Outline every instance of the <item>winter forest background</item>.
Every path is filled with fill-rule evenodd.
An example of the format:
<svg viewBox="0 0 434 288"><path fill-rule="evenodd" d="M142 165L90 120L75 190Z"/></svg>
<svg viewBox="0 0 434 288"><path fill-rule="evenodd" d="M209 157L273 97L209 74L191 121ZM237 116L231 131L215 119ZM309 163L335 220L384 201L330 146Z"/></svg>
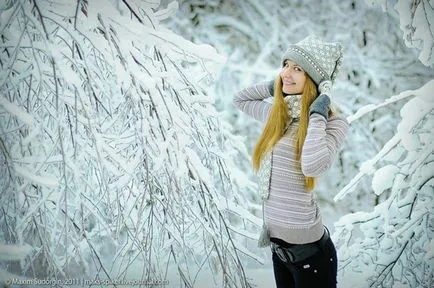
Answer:
<svg viewBox="0 0 434 288"><path fill-rule="evenodd" d="M257 248L257 238L262 221L260 200L250 162L251 149L262 127L233 107L232 98L235 92L256 82L273 79L280 67L280 58L287 45L298 41L311 34L342 42L346 48L343 68L332 94L333 100L351 123L350 133L334 165L320 180L316 192L325 222L332 232L340 260L338 275L339 287L434 287L434 144L432 133L434 126L434 0L317 1L201 0L192 1L86 0L0 0L0 7L0 188L0 281L8 287L11 279L101 279L141 281L173 287L274 287L270 250Z"/></svg>

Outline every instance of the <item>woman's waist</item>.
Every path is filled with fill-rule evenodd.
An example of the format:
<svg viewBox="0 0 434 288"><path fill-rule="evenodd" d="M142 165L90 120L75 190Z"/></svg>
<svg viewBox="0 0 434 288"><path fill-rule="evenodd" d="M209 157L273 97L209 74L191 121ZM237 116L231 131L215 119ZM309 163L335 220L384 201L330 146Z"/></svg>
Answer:
<svg viewBox="0 0 434 288"><path fill-rule="evenodd" d="M302 173L292 172L280 171L273 169L270 174L270 186L274 187L276 189L282 189L287 188L285 189L291 188L292 190L299 191L307 191L305 188L305 177Z"/></svg>
<svg viewBox="0 0 434 288"><path fill-rule="evenodd" d="M288 203L295 201L299 202L305 205L313 206L315 201L314 197L314 193L307 191L305 185L304 181L300 183L296 183L293 181L275 181L274 182L272 178L269 187L269 200L274 199L277 201Z"/></svg>
<svg viewBox="0 0 434 288"><path fill-rule="evenodd" d="M301 224L302 222L306 224L319 216L319 209L316 203L312 205L307 205L301 204L295 201L284 203L286 202L282 202L274 201L269 199L264 202L264 214L269 216L273 218L279 219L284 221L288 221Z"/></svg>

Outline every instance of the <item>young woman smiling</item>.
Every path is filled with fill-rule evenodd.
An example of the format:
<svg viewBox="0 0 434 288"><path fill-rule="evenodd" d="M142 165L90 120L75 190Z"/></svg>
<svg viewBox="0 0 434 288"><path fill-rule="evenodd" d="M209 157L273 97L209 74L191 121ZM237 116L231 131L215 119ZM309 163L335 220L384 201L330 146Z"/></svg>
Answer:
<svg viewBox="0 0 434 288"><path fill-rule="evenodd" d="M348 129L348 122L330 109L330 89L335 79L342 60L342 47L340 43L329 43L315 36L310 36L299 42L290 46L283 55L281 71L274 81L256 84L237 93L234 98L234 105L242 111L265 124L254 149L252 159L254 171L258 171L258 184L263 201L264 228L259 241L260 246L271 246L274 273L277 287L336 287L337 261L336 251L327 229L322 223L320 211L314 196L315 180L330 167L343 141Z"/></svg>

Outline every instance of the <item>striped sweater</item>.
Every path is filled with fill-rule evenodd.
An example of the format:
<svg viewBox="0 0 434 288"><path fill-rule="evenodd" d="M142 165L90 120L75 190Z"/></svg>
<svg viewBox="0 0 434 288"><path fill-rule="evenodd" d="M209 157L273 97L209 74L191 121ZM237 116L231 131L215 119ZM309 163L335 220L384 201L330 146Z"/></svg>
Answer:
<svg viewBox="0 0 434 288"><path fill-rule="evenodd" d="M330 167L341 145L348 130L349 125L346 119L334 116L328 119L314 112L309 119L308 129L300 160L296 160L296 135L299 121L293 121L282 137L273 148L269 192L269 196L264 203L264 220L268 227L271 238L277 238L292 244L300 244L313 242L320 239L324 231L320 212L313 193L307 191L304 183L305 176L318 177ZM268 84L264 82L244 89L236 94L233 100L236 107L257 120L265 122L271 109L272 104L264 100L272 96L268 89Z"/></svg>

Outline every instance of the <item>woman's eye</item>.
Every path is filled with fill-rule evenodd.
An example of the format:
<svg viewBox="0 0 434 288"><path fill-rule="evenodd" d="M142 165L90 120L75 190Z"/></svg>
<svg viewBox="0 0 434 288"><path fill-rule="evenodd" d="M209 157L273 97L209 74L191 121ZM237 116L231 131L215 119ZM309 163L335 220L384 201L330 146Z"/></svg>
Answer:
<svg viewBox="0 0 434 288"><path fill-rule="evenodd" d="M302 71L301 68L297 67L294 67L294 70L300 72Z"/></svg>

